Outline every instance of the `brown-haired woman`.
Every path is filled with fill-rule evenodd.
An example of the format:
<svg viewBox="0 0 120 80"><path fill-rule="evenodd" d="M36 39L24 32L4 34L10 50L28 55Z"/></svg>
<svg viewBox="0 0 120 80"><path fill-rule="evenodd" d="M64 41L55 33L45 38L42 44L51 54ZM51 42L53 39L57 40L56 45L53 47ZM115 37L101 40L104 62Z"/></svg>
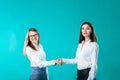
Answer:
<svg viewBox="0 0 120 80"><path fill-rule="evenodd" d="M59 60L59 64L64 64L62 63L69 64L77 64L77 80L95 80L95 76L97 67L97 63L98 47L97 40L92 24L89 22L84 22L81 26L80 35L78 47L77 49L75 58L71 59L57 59Z"/></svg>

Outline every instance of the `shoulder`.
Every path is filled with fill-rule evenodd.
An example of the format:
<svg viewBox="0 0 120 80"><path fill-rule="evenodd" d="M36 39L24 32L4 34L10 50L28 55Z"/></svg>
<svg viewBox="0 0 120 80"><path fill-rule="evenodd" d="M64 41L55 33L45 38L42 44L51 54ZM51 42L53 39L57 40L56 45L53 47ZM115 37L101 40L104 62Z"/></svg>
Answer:
<svg viewBox="0 0 120 80"><path fill-rule="evenodd" d="M96 42L90 42L94 45L97 45L98 47L98 43Z"/></svg>
<svg viewBox="0 0 120 80"><path fill-rule="evenodd" d="M79 42L78 47L80 47L82 43L80 43Z"/></svg>
<svg viewBox="0 0 120 80"><path fill-rule="evenodd" d="M39 48L43 49L43 48L42 44L39 44Z"/></svg>
<svg viewBox="0 0 120 80"><path fill-rule="evenodd" d="M31 47L27 46L26 49L27 53L29 51L34 51Z"/></svg>
<svg viewBox="0 0 120 80"><path fill-rule="evenodd" d="M35 51L35 49L34 51L31 47L27 46L26 48L26 52L27 56L34 55Z"/></svg>
<svg viewBox="0 0 120 80"><path fill-rule="evenodd" d="M91 42L91 46L95 47L99 47L98 43L96 42Z"/></svg>

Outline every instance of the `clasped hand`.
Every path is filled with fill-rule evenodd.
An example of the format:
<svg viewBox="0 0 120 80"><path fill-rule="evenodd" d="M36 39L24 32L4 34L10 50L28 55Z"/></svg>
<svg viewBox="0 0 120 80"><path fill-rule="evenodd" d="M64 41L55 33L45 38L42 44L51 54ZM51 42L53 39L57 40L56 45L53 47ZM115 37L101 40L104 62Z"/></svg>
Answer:
<svg viewBox="0 0 120 80"><path fill-rule="evenodd" d="M62 59L63 58L60 58L56 60L55 59L55 63L58 65L62 65L64 63Z"/></svg>

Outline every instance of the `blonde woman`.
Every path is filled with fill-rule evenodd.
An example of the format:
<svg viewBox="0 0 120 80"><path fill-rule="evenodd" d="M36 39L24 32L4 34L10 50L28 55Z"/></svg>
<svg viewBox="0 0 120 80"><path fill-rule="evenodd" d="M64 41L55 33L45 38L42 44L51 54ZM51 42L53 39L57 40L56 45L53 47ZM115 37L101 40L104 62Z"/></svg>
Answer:
<svg viewBox="0 0 120 80"><path fill-rule="evenodd" d="M46 55L44 50L41 44L40 43L40 36L38 32L35 28L30 28L27 33L26 36L25 42L24 45L24 55L27 56L28 60L29 59L31 67L32 67L32 72L30 76L30 79L28 80L48 80L48 77L46 69L47 66L55 65L57 62L57 60L46 61Z"/></svg>

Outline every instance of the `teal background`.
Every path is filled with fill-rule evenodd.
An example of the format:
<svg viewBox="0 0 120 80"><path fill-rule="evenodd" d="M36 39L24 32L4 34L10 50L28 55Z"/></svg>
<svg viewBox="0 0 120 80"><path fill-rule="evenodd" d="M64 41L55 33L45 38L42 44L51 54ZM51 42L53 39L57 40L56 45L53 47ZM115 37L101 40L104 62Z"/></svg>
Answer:
<svg viewBox="0 0 120 80"><path fill-rule="evenodd" d="M76 50L78 43L80 29L80 25L85 21L90 21L94 26L98 39L99 48L100 48L99 52L98 63L97 80L118 80L120 79L119 75L120 71L119 67L120 65L120 46L119 48L120 42L120 37L119 33L120 29L120 1L118 0L0 0L0 55L0 80L28 80L31 72L30 64L27 58L28 57L23 56L23 48L25 36L27 31L30 27L34 27L37 28L40 33L40 38L41 43L43 46L47 56L47 60L50 60L59 58L74 58ZM57 66L52 66L48 67L50 80L76 80L76 65L72 65L71 64L67 65Z"/></svg>

